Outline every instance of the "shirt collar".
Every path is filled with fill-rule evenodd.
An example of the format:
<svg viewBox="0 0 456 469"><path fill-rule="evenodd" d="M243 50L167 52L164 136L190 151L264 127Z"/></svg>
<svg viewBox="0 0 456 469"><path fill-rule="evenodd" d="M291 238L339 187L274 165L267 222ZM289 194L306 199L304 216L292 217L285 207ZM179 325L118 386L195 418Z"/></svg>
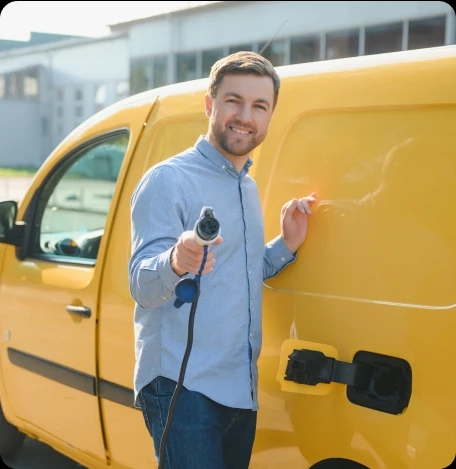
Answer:
<svg viewBox="0 0 456 469"><path fill-rule="evenodd" d="M220 170L229 172L233 173L237 176L243 177L248 173L249 169L253 163L253 160L249 157L242 170L240 175L236 170L233 164L224 156L213 146L206 140L204 135L201 135L197 140L195 147L206 157L217 166Z"/></svg>

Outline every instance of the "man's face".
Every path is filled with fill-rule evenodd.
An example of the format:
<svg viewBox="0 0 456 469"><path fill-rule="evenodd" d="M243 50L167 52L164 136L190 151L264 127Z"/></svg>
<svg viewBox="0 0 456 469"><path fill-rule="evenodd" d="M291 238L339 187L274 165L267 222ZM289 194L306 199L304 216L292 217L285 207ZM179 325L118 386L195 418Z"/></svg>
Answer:
<svg viewBox="0 0 456 469"><path fill-rule="evenodd" d="M206 105L206 114L209 118L209 131L207 137L208 141L236 166L236 161L242 168L250 152L264 141L273 113L274 90L272 78L267 76L245 75L226 75L221 82L215 100L206 95L205 101Z"/></svg>

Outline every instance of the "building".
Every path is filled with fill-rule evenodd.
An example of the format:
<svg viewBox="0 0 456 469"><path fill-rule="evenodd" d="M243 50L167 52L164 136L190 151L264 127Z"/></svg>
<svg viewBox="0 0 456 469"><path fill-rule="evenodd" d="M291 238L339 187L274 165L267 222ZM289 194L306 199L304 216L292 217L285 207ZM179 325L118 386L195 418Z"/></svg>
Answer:
<svg viewBox="0 0 456 469"><path fill-rule="evenodd" d="M14 40L0 39L0 51L22 48L31 46L41 44L51 43L67 39L72 39L81 36L73 36L67 35L55 34L36 32L31 32L28 41Z"/></svg>
<svg viewBox="0 0 456 469"><path fill-rule="evenodd" d="M131 66L130 85L133 93L170 83L208 76L212 64L216 59L234 51L245 49L263 53L276 66L305 62L445 45L455 43L455 12L447 3L432 1L305 1L297 2L253 1L235 1L231 2L220 2L187 11L181 11L111 26L111 30L129 32Z"/></svg>
<svg viewBox="0 0 456 469"><path fill-rule="evenodd" d="M456 44L456 19L454 10L446 2L432 1L222 1L109 26L112 33L105 38L72 40L0 53L0 118L5 124L0 127L0 165L39 165L62 139L81 122L99 110L126 96L164 85L208 76L211 66L218 58L241 49L254 50L269 58L275 66L428 47Z"/></svg>
<svg viewBox="0 0 456 469"><path fill-rule="evenodd" d="M65 136L86 119L106 106L128 96L129 92L129 73L128 38L126 34L114 32L111 36L94 39L90 38L65 40L55 44L48 44L7 51L0 54L0 140L2 144L0 148L0 166L27 166L38 167Z"/></svg>

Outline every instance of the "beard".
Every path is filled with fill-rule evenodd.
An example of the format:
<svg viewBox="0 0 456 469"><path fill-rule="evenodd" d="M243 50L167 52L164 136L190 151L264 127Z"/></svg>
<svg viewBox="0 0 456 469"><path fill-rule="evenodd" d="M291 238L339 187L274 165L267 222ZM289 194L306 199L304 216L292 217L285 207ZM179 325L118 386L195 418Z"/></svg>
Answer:
<svg viewBox="0 0 456 469"><path fill-rule="evenodd" d="M242 136L238 137L228 128L232 125L236 127L236 123L226 126L226 130L222 130L222 128L214 123L213 122L209 129L220 147L226 154L240 157L248 155L251 151L261 144L265 137L263 134L257 135L253 129L248 129L253 132L247 137ZM242 125L238 126L242 128Z"/></svg>

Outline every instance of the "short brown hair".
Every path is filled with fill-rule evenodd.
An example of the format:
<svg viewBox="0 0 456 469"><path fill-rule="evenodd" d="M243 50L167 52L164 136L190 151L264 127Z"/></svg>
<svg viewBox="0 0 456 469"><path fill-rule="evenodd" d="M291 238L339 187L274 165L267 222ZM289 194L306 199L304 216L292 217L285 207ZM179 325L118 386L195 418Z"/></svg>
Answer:
<svg viewBox="0 0 456 469"><path fill-rule="evenodd" d="M275 108L278 98L280 87L280 79L275 69L269 60L254 52L248 51L240 51L220 59L216 62L212 66L209 78L208 94L214 99L217 95L218 89L225 75L230 74L240 74L262 76L268 76L272 78L274 90L274 97L273 108Z"/></svg>

